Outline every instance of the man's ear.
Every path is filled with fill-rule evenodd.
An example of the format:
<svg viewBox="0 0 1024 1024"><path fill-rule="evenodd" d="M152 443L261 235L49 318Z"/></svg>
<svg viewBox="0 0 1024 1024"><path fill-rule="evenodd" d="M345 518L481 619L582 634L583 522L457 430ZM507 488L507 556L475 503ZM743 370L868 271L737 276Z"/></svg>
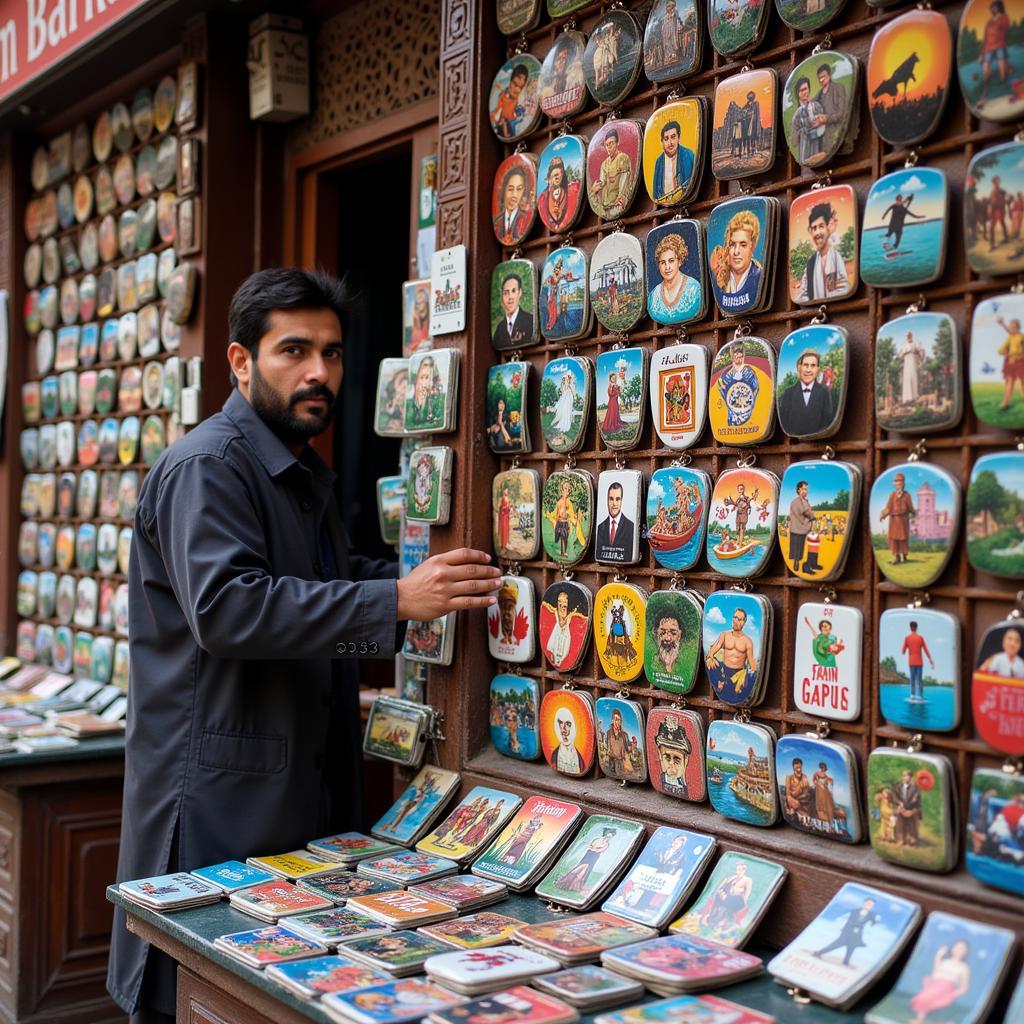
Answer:
<svg viewBox="0 0 1024 1024"><path fill-rule="evenodd" d="M230 342L227 351L229 366L234 377L239 385L247 387L250 381L252 368L252 353L242 345L236 342Z"/></svg>

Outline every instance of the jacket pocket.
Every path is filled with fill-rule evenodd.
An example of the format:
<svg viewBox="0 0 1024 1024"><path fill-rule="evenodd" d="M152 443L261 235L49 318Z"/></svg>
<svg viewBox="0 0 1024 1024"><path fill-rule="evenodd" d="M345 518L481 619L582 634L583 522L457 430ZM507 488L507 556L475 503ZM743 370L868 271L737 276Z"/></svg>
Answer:
<svg viewBox="0 0 1024 1024"><path fill-rule="evenodd" d="M199 752L199 765L204 768L244 773L276 774L284 770L287 764L287 738L282 736L241 733L210 729L204 729L201 736Z"/></svg>

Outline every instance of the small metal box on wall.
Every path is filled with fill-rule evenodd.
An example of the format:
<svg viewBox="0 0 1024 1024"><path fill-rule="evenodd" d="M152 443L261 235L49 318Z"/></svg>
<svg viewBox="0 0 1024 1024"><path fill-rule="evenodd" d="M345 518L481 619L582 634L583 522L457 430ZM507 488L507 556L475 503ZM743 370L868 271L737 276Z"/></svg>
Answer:
<svg viewBox="0 0 1024 1024"><path fill-rule="evenodd" d="M286 123L309 114L309 97L309 40L302 30L302 20L276 14L266 14L250 23L250 36L248 56L250 90L250 119Z"/></svg>

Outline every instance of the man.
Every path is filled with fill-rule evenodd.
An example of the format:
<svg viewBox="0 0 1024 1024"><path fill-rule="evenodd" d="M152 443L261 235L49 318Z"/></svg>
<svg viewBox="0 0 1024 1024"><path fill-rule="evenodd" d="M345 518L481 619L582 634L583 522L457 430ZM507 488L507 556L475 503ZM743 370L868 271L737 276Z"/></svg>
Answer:
<svg viewBox="0 0 1024 1024"><path fill-rule="evenodd" d="M655 736L655 745L659 755L661 784L667 793L688 800L688 791L686 774L691 751L691 745L683 729L674 715L667 715L660 725Z"/></svg>
<svg viewBox="0 0 1024 1024"><path fill-rule="evenodd" d="M606 749L608 761L608 774L615 778L623 778L626 772L625 760L629 749L629 740L622 727L622 712L615 708L612 714L612 723L606 737Z"/></svg>
<svg viewBox="0 0 1024 1024"><path fill-rule="evenodd" d="M760 138L762 127L759 102L754 91L748 91L744 105L742 109L743 123L742 156L749 156L756 155L760 145Z"/></svg>
<svg viewBox="0 0 1024 1024"><path fill-rule="evenodd" d="M523 239L529 225L529 215L523 207L524 201L529 202L526 173L522 167L514 166L507 171L501 184L502 209L494 219L494 228L499 242L506 246L515 246Z"/></svg>
<svg viewBox="0 0 1024 1024"><path fill-rule="evenodd" d="M822 111L815 121L817 126L824 126L824 134L822 144L826 154L831 155L839 150L850 119L850 104L844 86L832 79L833 68L827 63L823 63L817 70L817 78L820 88L815 98Z"/></svg>
<svg viewBox="0 0 1024 1024"><path fill-rule="evenodd" d="M795 89L798 106L791 123L793 142L797 150L798 161L807 166L815 166L825 161L827 157L823 140L825 133L823 109L817 101L811 98L811 86L808 77L800 77L795 85Z"/></svg>
<svg viewBox="0 0 1024 1024"><path fill-rule="evenodd" d="M238 289L229 311L227 357L236 387L222 409L164 452L145 478L137 507L129 575L132 684L127 725L123 823L117 880L136 879L301 847L311 838L362 827L359 716L356 682L343 671L342 658L392 657L403 620L433 619L458 609L492 606L499 573L485 553L462 549L428 559L399 581L392 563L371 562L350 553L334 491L335 476L306 442L329 426L341 382L346 296L343 284L326 273L284 268L255 273ZM172 1021L175 1010L175 964L126 930L123 913L116 911L107 989L135 1024Z"/></svg>
<svg viewBox="0 0 1024 1024"><path fill-rule="evenodd" d="M512 349L531 344L534 340L534 317L520 308L523 290L521 276L515 273L508 273L503 280L501 298L503 314L495 328L492 337L492 344L497 350Z"/></svg>
<svg viewBox="0 0 1024 1024"><path fill-rule="evenodd" d="M996 228L1001 226L1003 234L1003 243L1008 242L1008 231L1005 217L1008 194L1001 184L1001 176L995 175L992 179L992 185L988 201L989 235L990 251L996 250L997 244L996 237L997 233Z"/></svg>
<svg viewBox="0 0 1024 1024"><path fill-rule="evenodd" d="M746 542L746 529L753 506L753 500L746 493L744 484L738 483L736 497L728 496L723 503L725 507L731 509L734 513L737 532L737 542L739 547L743 547Z"/></svg>
<svg viewBox="0 0 1024 1024"><path fill-rule="evenodd" d="M659 614L651 627L656 646L655 662L657 668L667 674L682 677L683 673L681 642L683 631L682 621L678 613L667 608Z"/></svg>
<svg viewBox="0 0 1024 1024"><path fill-rule="evenodd" d="M833 247L831 224L837 220L837 216L830 203L824 202L814 204L809 213L807 230L815 249L808 260L796 299L799 302L812 302L842 297L849 293L850 285L842 255Z"/></svg>
<svg viewBox="0 0 1024 1024"><path fill-rule="evenodd" d="M574 529L577 542L584 547L586 539L582 532L581 524L582 516L581 511L576 509L570 496L571 486L569 479L563 479L560 489L560 496L553 511L545 514L553 528L553 541L558 545L563 560L567 559L570 536L570 526Z"/></svg>
<svg viewBox="0 0 1024 1024"><path fill-rule="evenodd" d="M917 847L919 841L919 832L921 816L921 791L916 783L910 770L904 770L901 775L901 780L894 789L894 795L896 799L896 841L901 846Z"/></svg>
<svg viewBox="0 0 1024 1024"><path fill-rule="evenodd" d="M609 485L606 498L607 517L598 524L596 543L596 557L598 561L624 563L634 558L634 523L622 513L623 497L624 492L622 483L616 481Z"/></svg>
<svg viewBox="0 0 1024 1024"><path fill-rule="evenodd" d="M681 202L692 178L694 166L694 152L684 146L680 146L681 127L678 121L673 120L666 123L661 130L661 141L663 152L656 158L653 176L653 193L656 202L663 205L674 205Z"/></svg>
<svg viewBox="0 0 1024 1024"><path fill-rule="evenodd" d="M975 106L981 108L987 102L993 63L997 65L1000 86L1004 86L1011 70L1008 55L1008 37L1011 27L1011 21L1006 12L1004 0L993 0L989 5L991 17L986 21L982 43L981 59L983 78L981 91Z"/></svg>
<svg viewBox="0 0 1024 1024"><path fill-rule="evenodd" d="M724 274L718 281L722 294L720 303L724 311L733 313L746 312L756 305L760 292L763 268L753 259L760 231L759 221L754 213L743 209L732 217L725 231L726 267Z"/></svg>
<svg viewBox="0 0 1024 1024"><path fill-rule="evenodd" d="M785 809L787 814L799 818L814 818L814 811L812 801L810 781L803 771L803 763L801 758L793 758L792 763L792 773L787 776L785 786Z"/></svg>
<svg viewBox="0 0 1024 1024"><path fill-rule="evenodd" d="M622 214L629 198L628 182L633 172L631 160L627 154L619 149L620 140L617 130L612 129L607 132L603 141L606 157L601 164L597 181L590 184L591 196L595 209L604 219L614 219Z"/></svg>
<svg viewBox="0 0 1024 1024"><path fill-rule="evenodd" d="M809 438L819 436L830 428L835 418L835 412L831 390L818 380L821 368L819 352L805 349L797 361L797 382L781 392L779 400L779 417L783 429L789 436Z"/></svg>
<svg viewBox="0 0 1024 1024"><path fill-rule="evenodd" d="M741 696L747 688L752 686L758 670L758 664L753 641L744 632L748 614L741 608L736 608L732 616L731 630L724 630L715 641L705 659L710 681L719 694L723 693L727 684L732 683L735 697Z"/></svg>
<svg viewBox="0 0 1024 1024"><path fill-rule="evenodd" d="M1021 632L1018 628L1009 627L1005 629L1002 637L1000 650L986 659L980 667L980 671L989 672L1007 678L1024 679L1024 658L1020 654L1023 642Z"/></svg>
<svg viewBox="0 0 1024 1024"><path fill-rule="evenodd" d="M880 922L880 916L874 912L874 900L869 897L864 899L861 907L850 911L837 937L832 943L812 954L819 958L832 950L845 949L843 964L849 967L851 958L857 949L866 945L863 935L866 926Z"/></svg>
<svg viewBox="0 0 1024 1024"><path fill-rule="evenodd" d="M489 613L489 619L496 620L492 629L496 627L499 643L504 647L518 648L520 638L516 636L516 614L519 598L519 588L512 579L505 578L498 592L497 599L497 615Z"/></svg>
<svg viewBox="0 0 1024 1024"><path fill-rule="evenodd" d="M561 157L554 157L549 165L546 177L547 186L538 196L538 211L544 224L553 232L560 233L567 230L574 218L580 202L579 192L581 185L579 179L566 184L566 173L564 163Z"/></svg>
<svg viewBox="0 0 1024 1024"><path fill-rule="evenodd" d="M895 252L899 250L907 217L918 219L925 219L925 215L914 213L909 209L914 197L913 193L904 197L898 193L891 205L881 214L880 219L884 221L888 218L887 229L882 244L883 250Z"/></svg>
<svg viewBox="0 0 1024 1024"><path fill-rule="evenodd" d="M880 521L889 520L887 537L889 550L893 559L891 564L895 565L907 562L909 552L910 518L916 515L911 497L905 490L905 474L897 473L893 478L894 489L890 494L885 505L880 514Z"/></svg>
<svg viewBox="0 0 1024 1024"><path fill-rule="evenodd" d="M585 769L584 758L575 745L576 725L571 711L567 708L563 707L556 712L555 720L557 748L554 759L554 766L557 771L574 776L582 775Z"/></svg>
<svg viewBox="0 0 1024 1024"><path fill-rule="evenodd" d="M567 590L559 590L556 597L555 614L555 621L545 646L545 651L550 662L560 670L569 657L572 640L569 624L569 598Z"/></svg>
<svg viewBox="0 0 1024 1024"><path fill-rule="evenodd" d="M807 481L802 480L797 482L796 497L790 502L788 521L789 546L788 555L794 572L799 572L804 558L806 539L813 526L814 514L811 504L808 499L809 485Z"/></svg>
<svg viewBox="0 0 1024 1024"><path fill-rule="evenodd" d="M519 99L529 80L529 70L525 64L517 64L513 69L507 87L501 91L494 109L491 112L492 126L500 139L514 139L519 129L519 123L526 111L526 107Z"/></svg>
<svg viewBox="0 0 1024 1024"><path fill-rule="evenodd" d="M925 639L918 631L918 625L917 621L910 621L909 626L910 631L904 638L900 654L907 654L910 684L910 700L923 700L923 671L924 663L923 658L927 657L930 666L934 670L935 664L929 650Z"/></svg>

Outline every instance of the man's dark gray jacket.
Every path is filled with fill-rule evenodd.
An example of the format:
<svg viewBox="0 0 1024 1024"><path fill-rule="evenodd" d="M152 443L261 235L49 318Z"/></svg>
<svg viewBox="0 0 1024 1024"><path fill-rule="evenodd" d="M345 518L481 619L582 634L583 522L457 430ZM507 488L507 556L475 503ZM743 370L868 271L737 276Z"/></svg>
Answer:
<svg viewBox="0 0 1024 1024"><path fill-rule="evenodd" d="M131 665L123 820L118 881L301 848L312 838L359 826L360 799L358 698L353 678L332 685L332 658L392 657L396 641L396 564L350 556L332 488L334 475L308 446L298 458L278 439L236 389L221 410L164 452L144 481L137 510L129 576ZM126 1013L137 1008L148 946L126 931L123 913L116 912L107 987Z"/></svg>

